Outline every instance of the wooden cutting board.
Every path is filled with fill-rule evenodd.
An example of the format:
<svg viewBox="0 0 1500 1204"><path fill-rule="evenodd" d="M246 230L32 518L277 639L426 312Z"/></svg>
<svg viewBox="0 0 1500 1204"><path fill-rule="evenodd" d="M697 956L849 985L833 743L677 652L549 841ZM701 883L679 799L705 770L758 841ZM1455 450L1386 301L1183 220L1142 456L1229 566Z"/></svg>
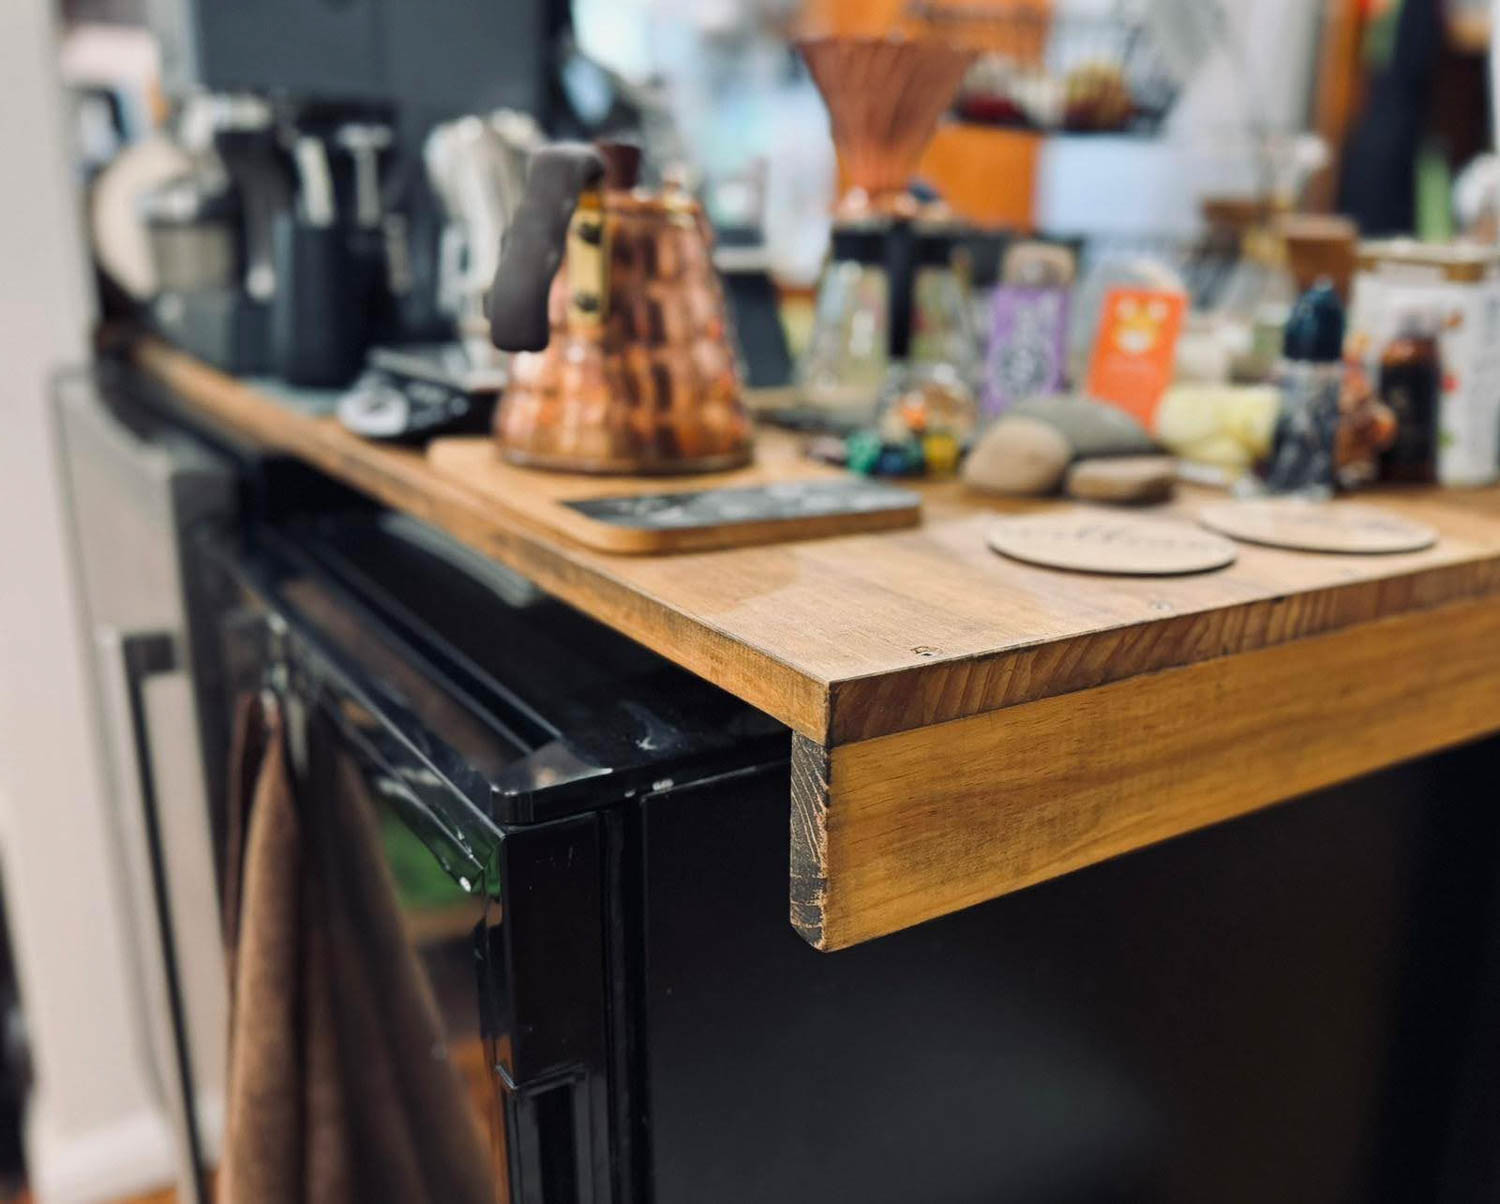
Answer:
<svg viewBox="0 0 1500 1204"><path fill-rule="evenodd" d="M805 459L795 439L773 435L760 438L752 465L726 473L671 477L619 477L556 473L518 467L505 462L489 437L435 439L426 451L430 466L507 509L591 547L610 552L643 555L695 551L904 528L920 522L921 500L917 493L864 479Z"/></svg>

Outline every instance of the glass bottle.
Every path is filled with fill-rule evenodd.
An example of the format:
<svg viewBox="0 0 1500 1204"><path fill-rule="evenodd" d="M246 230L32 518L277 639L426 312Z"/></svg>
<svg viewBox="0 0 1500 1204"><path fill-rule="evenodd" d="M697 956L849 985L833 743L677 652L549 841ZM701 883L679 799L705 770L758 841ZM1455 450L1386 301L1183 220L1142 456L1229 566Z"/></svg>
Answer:
<svg viewBox="0 0 1500 1204"><path fill-rule="evenodd" d="M885 222L844 222L833 230L831 253L819 285L812 333L798 371L798 390L802 404L825 415L833 426L858 424L871 418L888 373L890 293L885 266Z"/></svg>
<svg viewBox="0 0 1500 1204"><path fill-rule="evenodd" d="M1395 414L1395 439L1380 457L1380 478L1387 481L1432 483L1437 480L1438 427L1442 372L1438 340L1438 319L1431 313L1412 311L1403 316L1396 338L1387 345L1380 359L1378 391L1382 402Z"/></svg>

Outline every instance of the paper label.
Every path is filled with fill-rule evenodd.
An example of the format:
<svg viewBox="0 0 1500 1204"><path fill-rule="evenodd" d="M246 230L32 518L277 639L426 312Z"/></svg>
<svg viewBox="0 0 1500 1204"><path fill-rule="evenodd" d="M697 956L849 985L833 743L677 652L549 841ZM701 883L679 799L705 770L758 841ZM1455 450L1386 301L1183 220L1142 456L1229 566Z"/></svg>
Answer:
<svg viewBox="0 0 1500 1204"><path fill-rule="evenodd" d="M1090 365L1088 392L1094 399L1115 405L1138 419L1149 430L1153 428L1154 413L1174 375L1176 348L1184 317L1187 298L1177 293L1138 289L1114 289L1106 295Z"/></svg>
<svg viewBox="0 0 1500 1204"><path fill-rule="evenodd" d="M1068 291L1062 288L1001 285L994 290L991 313L991 336L981 408L986 417L996 418L1016 403L1037 396L1060 392L1064 381L1068 312Z"/></svg>

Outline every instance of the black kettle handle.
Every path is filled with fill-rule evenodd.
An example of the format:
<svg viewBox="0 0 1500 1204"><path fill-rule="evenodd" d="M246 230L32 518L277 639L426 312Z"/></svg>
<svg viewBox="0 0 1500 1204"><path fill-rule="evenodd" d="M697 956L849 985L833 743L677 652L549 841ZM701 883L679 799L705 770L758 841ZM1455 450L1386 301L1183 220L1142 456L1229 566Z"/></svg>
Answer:
<svg viewBox="0 0 1500 1204"><path fill-rule="evenodd" d="M548 298L551 284L564 258L569 225L581 194L588 188L598 186L605 173L605 158L592 145L562 142L542 148L532 156L523 197L503 235L500 260L488 301L491 341L499 349L509 351L539 351L546 347L549 337Z"/></svg>

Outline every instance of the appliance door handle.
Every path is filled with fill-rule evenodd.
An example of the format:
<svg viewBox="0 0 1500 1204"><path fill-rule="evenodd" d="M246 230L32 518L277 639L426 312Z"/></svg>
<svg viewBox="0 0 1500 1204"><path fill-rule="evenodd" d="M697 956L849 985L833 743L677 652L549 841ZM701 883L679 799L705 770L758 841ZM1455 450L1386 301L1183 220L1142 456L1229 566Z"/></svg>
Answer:
<svg viewBox="0 0 1500 1204"><path fill-rule="evenodd" d="M593 1204L595 1198L592 1169L593 1158L586 1078L572 1074L555 1082L506 1094L507 1140L514 1155L510 1167L512 1196L516 1204Z"/></svg>
<svg viewBox="0 0 1500 1204"><path fill-rule="evenodd" d="M101 646L115 648L124 691L126 727L141 817L152 899L151 914L137 916L138 923L154 924L170 1030L171 1081L163 1084L168 1096L167 1105L182 1148L184 1182L178 1186L191 1204L199 1204L206 1199L200 1156L202 1145L195 1113L193 1079L176 946L168 900L169 894L159 818L159 807L145 699L146 685L152 678L179 672L178 637L170 631L158 630L124 633L106 629L100 633Z"/></svg>

